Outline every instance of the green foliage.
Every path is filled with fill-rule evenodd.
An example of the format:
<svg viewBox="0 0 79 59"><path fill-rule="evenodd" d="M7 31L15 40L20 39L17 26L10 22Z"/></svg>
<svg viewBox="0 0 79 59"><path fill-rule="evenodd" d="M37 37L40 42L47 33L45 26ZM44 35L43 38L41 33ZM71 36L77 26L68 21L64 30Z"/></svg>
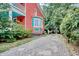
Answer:
<svg viewBox="0 0 79 59"><path fill-rule="evenodd" d="M9 8L11 6L7 3L0 3L0 9L4 9L2 10Z"/></svg>
<svg viewBox="0 0 79 59"><path fill-rule="evenodd" d="M29 29L28 31L26 30L25 29L22 25L12 22L14 21L9 20L8 11L8 10L10 6L10 5L6 3L4 4L5 3L0 3L0 41L13 42L17 40L17 39L21 39L27 37L31 37L32 35L32 33Z"/></svg>
<svg viewBox="0 0 79 59"><path fill-rule="evenodd" d="M0 20L3 20L3 18L6 19L9 17L8 11L4 11L0 12ZM5 16L5 17L4 18L4 16Z"/></svg>
<svg viewBox="0 0 79 59"><path fill-rule="evenodd" d="M9 18L4 18L3 16L0 20L0 39L1 37L0 41L13 42L17 40L17 39L21 39L27 37L31 37L32 33L31 31L24 30L26 29L21 25L13 22L14 21L9 20Z"/></svg>
<svg viewBox="0 0 79 59"><path fill-rule="evenodd" d="M6 42L12 42L16 41L16 38L14 38L14 33L12 31L8 30L4 32L3 37L4 35L3 40L4 38Z"/></svg>
<svg viewBox="0 0 79 59"><path fill-rule="evenodd" d="M21 38L29 37L30 36L31 38L32 32L28 30L28 31L20 24L14 23L13 25L13 29L12 30L14 33L14 37L18 39L23 39Z"/></svg>
<svg viewBox="0 0 79 59"><path fill-rule="evenodd" d="M73 9L68 10L68 12L66 16L64 18L60 26L60 30L62 34L63 34L70 39L68 40L73 43L77 41L78 39L79 41L78 36L79 38L79 30L78 32L79 28L79 9L77 8Z"/></svg>
<svg viewBox="0 0 79 59"><path fill-rule="evenodd" d="M72 4L54 4L50 3L52 4L47 4L43 6L46 17L45 22L45 29L50 30L50 29L54 31L56 33L61 32L62 34L68 38L68 42L71 42L77 44L79 43L79 8L72 6L70 5Z"/></svg>
<svg viewBox="0 0 79 59"><path fill-rule="evenodd" d="M2 18L7 18L8 17L8 13L10 6L8 3L0 3L0 21ZM5 16L6 17L4 17L4 16Z"/></svg>
<svg viewBox="0 0 79 59"><path fill-rule="evenodd" d="M32 37L32 30L26 30L26 34L28 34L24 37L30 38L28 37Z"/></svg>
<svg viewBox="0 0 79 59"><path fill-rule="evenodd" d="M1 24L0 29L0 39L1 37L0 41L12 42L17 40L13 37L13 32L10 30L12 29L10 24L11 22L7 20L5 21L1 21L1 22L0 26Z"/></svg>
<svg viewBox="0 0 79 59"><path fill-rule="evenodd" d="M19 39L20 38L24 37L25 33L26 35L26 30L24 29L22 25L15 23L13 25L13 29L12 30L14 33L14 37Z"/></svg>
<svg viewBox="0 0 79 59"><path fill-rule="evenodd" d="M79 29L75 29L75 30L71 32L71 36L69 40L70 42L76 45L79 45Z"/></svg>
<svg viewBox="0 0 79 59"><path fill-rule="evenodd" d="M67 12L67 11L70 7L71 4L63 4L55 3L57 4L53 3L49 3L51 4L46 4L43 6L46 17L45 24L46 26L44 27L48 30L52 30L56 33L59 33L60 32L59 28L62 21L64 17Z"/></svg>
<svg viewBox="0 0 79 59"><path fill-rule="evenodd" d="M0 41L13 42L16 41L17 39L23 39L23 38L31 37L32 36L32 32L30 30L27 31L27 30L25 30L25 28L22 25L12 22L13 25L10 27L9 25L11 24L7 21L5 22L6 25L5 26L2 24L2 28L0 28L0 37L1 38ZM6 23L7 23L7 24Z"/></svg>

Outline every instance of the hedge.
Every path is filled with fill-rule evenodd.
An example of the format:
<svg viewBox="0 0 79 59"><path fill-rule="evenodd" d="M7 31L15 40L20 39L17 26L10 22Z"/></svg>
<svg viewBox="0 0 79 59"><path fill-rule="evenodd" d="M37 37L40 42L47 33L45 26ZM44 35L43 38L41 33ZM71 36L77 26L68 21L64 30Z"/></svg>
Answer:
<svg viewBox="0 0 79 59"><path fill-rule="evenodd" d="M64 18L60 26L60 32L67 37L69 42L74 43L78 44L76 43L79 42L79 9L77 8L74 9L72 9L68 10L68 12L66 16Z"/></svg>
<svg viewBox="0 0 79 59"><path fill-rule="evenodd" d="M0 41L11 42L13 42L17 40L17 39L21 39L29 37L33 36L32 35L32 31L30 30L27 31L21 24L14 23L13 21L8 20L8 18L4 18L6 19L2 18L4 19L0 20L0 39L1 37Z"/></svg>

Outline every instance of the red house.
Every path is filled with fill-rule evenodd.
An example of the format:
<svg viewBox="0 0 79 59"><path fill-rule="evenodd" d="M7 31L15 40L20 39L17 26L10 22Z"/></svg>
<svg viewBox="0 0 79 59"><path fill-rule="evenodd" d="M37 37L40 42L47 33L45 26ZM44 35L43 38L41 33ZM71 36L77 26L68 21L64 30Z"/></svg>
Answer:
<svg viewBox="0 0 79 59"><path fill-rule="evenodd" d="M19 4L15 3L11 3L10 6L11 4L10 12L9 10L9 15L10 19L14 19L15 21L15 19L23 25L24 25L25 29L28 30L32 30L32 33L35 34L42 34L44 31L44 18L45 18L42 10L39 4L37 3L17 3ZM12 16L12 17L11 18L11 16Z"/></svg>

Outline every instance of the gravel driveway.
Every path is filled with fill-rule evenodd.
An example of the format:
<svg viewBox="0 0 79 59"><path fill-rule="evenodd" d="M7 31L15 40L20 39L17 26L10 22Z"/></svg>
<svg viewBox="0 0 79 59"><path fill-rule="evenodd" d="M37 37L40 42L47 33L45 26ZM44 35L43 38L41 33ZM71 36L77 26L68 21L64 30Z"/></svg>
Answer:
<svg viewBox="0 0 79 59"><path fill-rule="evenodd" d="M42 37L39 38L28 43L27 43L15 48L13 48L5 52L1 53L0 52L0 56L69 56L70 55L69 51L65 45L64 42L61 41L62 38L61 35L57 34L52 34Z"/></svg>

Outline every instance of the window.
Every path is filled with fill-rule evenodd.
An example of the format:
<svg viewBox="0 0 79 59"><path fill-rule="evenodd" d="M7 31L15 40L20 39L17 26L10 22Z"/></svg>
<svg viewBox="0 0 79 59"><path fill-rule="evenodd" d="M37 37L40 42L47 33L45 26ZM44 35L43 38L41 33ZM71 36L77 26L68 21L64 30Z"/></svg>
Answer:
<svg viewBox="0 0 79 59"><path fill-rule="evenodd" d="M35 18L33 22L34 22L34 26L41 26L41 19L37 18Z"/></svg>
<svg viewBox="0 0 79 59"><path fill-rule="evenodd" d="M42 20L39 18L33 18L32 21L32 26L40 26L40 28L42 24Z"/></svg>

